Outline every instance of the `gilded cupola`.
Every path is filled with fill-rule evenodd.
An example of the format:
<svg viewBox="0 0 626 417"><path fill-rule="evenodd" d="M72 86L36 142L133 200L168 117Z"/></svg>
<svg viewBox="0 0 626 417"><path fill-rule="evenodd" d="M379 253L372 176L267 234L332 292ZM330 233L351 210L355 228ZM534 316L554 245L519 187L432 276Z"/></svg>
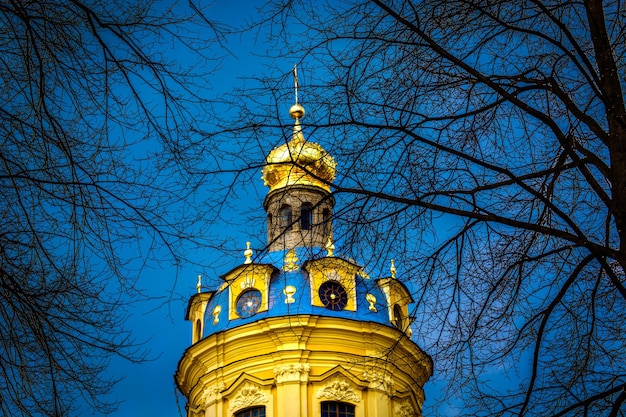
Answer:
<svg viewBox="0 0 626 417"><path fill-rule="evenodd" d="M300 122L305 113L303 106L297 103L289 111L290 116L295 119L293 136L290 141L272 150L267 157L267 161L262 173L264 184L270 188L270 192L278 189L295 185L311 185L330 191L330 183L335 179L336 165L334 158L318 144L305 140Z"/></svg>

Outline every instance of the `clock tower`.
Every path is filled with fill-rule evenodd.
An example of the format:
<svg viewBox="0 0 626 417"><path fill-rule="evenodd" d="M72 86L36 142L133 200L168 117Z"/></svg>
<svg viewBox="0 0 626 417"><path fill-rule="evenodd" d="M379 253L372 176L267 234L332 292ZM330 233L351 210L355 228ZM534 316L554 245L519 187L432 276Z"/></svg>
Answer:
<svg viewBox="0 0 626 417"><path fill-rule="evenodd" d="M399 417L420 416L424 397L423 386L432 374L432 360L413 340L409 306L413 301L407 287L397 279L393 260L388 274L376 279L369 276L364 265L336 255L333 240L332 215L335 202L331 190L336 171L335 159L318 144L306 140L300 122L306 112L298 102L289 110L294 122L292 140L270 151L262 172L264 184L270 188L263 204L267 215L267 250L256 257L248 244L243 254L243 262L221 276L222 284L208 292L199 291L189 299L186 317L192 324L191 346L184 352L175 375L176 384L187 399L187 417Z"/></svg>

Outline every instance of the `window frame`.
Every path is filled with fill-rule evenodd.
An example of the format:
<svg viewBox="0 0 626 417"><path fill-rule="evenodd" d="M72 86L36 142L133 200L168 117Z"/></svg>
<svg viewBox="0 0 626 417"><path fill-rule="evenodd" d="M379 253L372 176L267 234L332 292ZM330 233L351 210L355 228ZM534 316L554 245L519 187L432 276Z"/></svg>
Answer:
<svg viewBox="0 0 626 417"><path fill-rule="evenodd" d="M234 417L266 417L266 411L265 406L251 406L253 407L248 407L242 410L240 410L234 413ZM257 412L256 414L252 414L256 411Z"/></svg>
<svg viewBox="0 0 626 417"><path fill-rule="evenodd" d="M356 409L355 405L350 403L338 401L324 401L320 403L320 417L355 417L356 413ZM336 410L324 409L330 406L335 406Z"/></svg>
<svg viewBox="0 0 626 417"><path fill-rule="evenodd" d="M279 215L281 228L285 230L291 230L293 221L293 213L291 205L283 204L279 210Z"/></svg>
<svg viewBox="0 0 626 417"><path fill-rule="evenodd" d="M312 204L306 202L301 205L300 210L300 226L301 230L312 230L313 226L313 208Z"/></svg>
<svg viewBox="0 0 626 417"><path fill-rule="evenodd" d="M400 330L404 331L404 314L401 306L397 303L393 305L393 325Z"/></svg>

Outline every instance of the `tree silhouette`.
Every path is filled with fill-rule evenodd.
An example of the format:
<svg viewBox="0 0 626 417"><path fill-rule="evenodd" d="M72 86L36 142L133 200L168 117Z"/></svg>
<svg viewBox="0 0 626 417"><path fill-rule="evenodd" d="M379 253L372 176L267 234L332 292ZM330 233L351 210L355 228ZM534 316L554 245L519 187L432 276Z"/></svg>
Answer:
<svg viewBox="0 0 626 417"><path fill-rule="evenodd" d="M284 59L302 61L301 100L309 112L302 122L306 138L322 143L338 162L338 179L334 182L336 236L345 252L375 269L387 268L390 256L395 257L399 277L410 282L416 304L413 313L415 332L423 348L433 356L438 380L447 382L443 402L462 401L462 415L624 415L626 395L626 293L624 269L626 265L626 112L623 92L626 85L626 15L623 2L581 1L371 1L363 2L273 2L255 28L269 27L270 49L284 71ZM220 137L258 147L259 165L270 147L290 138L286 109L268 113L268 101L278 108L293 103L285 71L280 79L275 72L259 80L263 87L238 94L246 108L241 120ZM246 155L227 155L242 169L258 172ZM426 407L440 406L427 399Z"/></svg>
<svg viewBox="0 0 626 417"><path fill-rule="evenodd" d="M87 411L81 404L102 415L116 408L103 397L115 382L103 373L113 354L133 361L145 358L141 348L124 328L125 304L141 295L134 287L139 271L154 249L165 247L173 260L181 258L179 243L192 232L191 225L200 226L200 216L193 206L179 209L198 182L188 171L193 168L194 152L192 104L199 105L198 88L187 69L167 54L169 50L202 52L220 37L209 21L191 21L198 10L171 10L141 1L86 2L60 1L8 1L0 4L0 196L0 414L63 416ZM192 29L202 23L206 39L198 39Z"/></svg>

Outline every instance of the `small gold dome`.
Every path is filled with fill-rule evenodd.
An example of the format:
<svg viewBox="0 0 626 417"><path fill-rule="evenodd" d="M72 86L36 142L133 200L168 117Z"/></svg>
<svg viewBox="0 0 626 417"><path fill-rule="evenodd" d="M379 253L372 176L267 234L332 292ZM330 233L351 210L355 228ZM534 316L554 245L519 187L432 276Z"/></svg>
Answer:
<svg viewBox="0 0 626 417"><path fill-rule="evenodd" d="M290 115L296 120L292 140L272 150L267 157L267 161L262 173L264 184L270 188L270 192L274 190L292 185L313 185L330 192L329 183L335 179L336 165L334 158L317 143L309 142L304 139L299 121L305 114L304 108L300 104L296 104L290 108Z"/></svg>

